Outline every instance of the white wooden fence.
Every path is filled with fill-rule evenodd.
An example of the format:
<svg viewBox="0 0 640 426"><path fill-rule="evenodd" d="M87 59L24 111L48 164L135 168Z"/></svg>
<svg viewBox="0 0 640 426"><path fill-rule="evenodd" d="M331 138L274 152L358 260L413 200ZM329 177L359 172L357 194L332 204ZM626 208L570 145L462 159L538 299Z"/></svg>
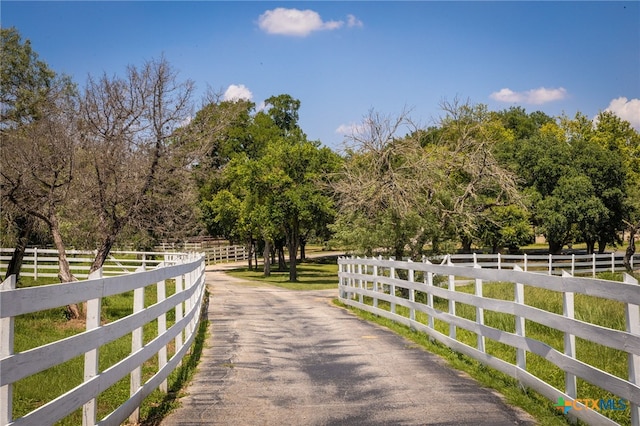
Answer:
<svg viewBox="0 0 640 426"><path fill-rule="evenodd" d="M116 276L136 271L139 267L152 268L164 262L172 256L185 256L185 252L147 252L125 251L112 251L103 266L103 276ZM58 276L59 262L57 249L28 248L25 252L20 275L26 277L32 277L36 280L40 278L52 278ZM78 279L86 279L95 256L95 251L79 250L67 250L66 254L72 274ZM0 274L5 274L14 249L10 248L0 248Z"/></svg>
<svg viewBox="0 0 640 426"><path fill-rule="evenodd" d="M244 261L248 259L248 252L244 246L235 245L211 247L202 249L206 257L207 264L215 263Z"/></svg>
<svg viewBox="0 0 640 426"><path fill-rule="evenodd" d="M510 269L486 269L478 265L454 265L447 256L440 265L426 261L420 262L385 260L381 258L339 258L339 294L344 303L393 320L422 332L458 352L471 357L516 379L523 385L531 388L553 401L563 398L571 403L573 408L567 413L595 425L611 425L616 423L587 404L577 393L576 379L580 378L625 401L630 409L630 423L634 426L640 425L640 287L634 278L625 274L624 282L618 282L572 276L565 271L562 276L525 272L517 264ZM626 330L616 330L575 319L574 302L575 293L621 302L625 306ZM576 358L576 337L627 353L628 379L611 374ZM552 313L526 304L524 297L525 285L558 292L562 296L563 314ZM527 370L527 357L529 353L541 357L564 371L565 389L558 389ZM527 336L525 324L532 321L564 333L564 348L557 349L546 343ZM511 282L514 288L514 300L501 300L483 297L483 286L495 282ZM515 362L501 359L494 353L487 353L485 339L513 347L516 353ZM492 315L489 311L508 314L515 326L514 330L504 330L485 324L485 313ZM460 303L475 307L475 321L455 313ZM467 334L467 343L461 342L462 329L477 335L477 342ZM434 304L434 298L447 299L447 303L439 308ZM461 291L464 284L474 286L473 293ZM422 313L418 322L416 313Z"/></svg>
<svg viewBox="0 0 640 426"><path fill-rule="evenodd" d="M137 422L140 403L156 388L167 391L167 377L179 364L191 345L197 332L205 291L204 258L202 254L178 254L166 257L166 261L147 271L141 266L134 273L113 277L103 277L99 270L86 281L15 289L15 275L0 285L0 425L30 425L39 426L52 424L82 407L83 413L83 425L119 425L129 417L132 422ZM21 352L14 353L14 317L21 315L87 301L86 331L61 340ZM12 419L12 383L84 354L84 382L20 418ZM97 397L126 375L130 376L130 398L102 419L97 419ZM119 320L105 324L101 324L101 304L103 298L133 290L133 313ZM101 347L131 333L131 354L102 371L97 367ZM141 383L141 369L144 362L157 355L158 369L145 383ZM157 320L157 336L143 345L143 325ZM147 286L156 286L157 303L144 309L144 293ZM167 298L165 280L175 280L175 292ZM167 329L167 311L175 313L175 322ZM172 358L167 359L167 346L174 346Z"/></svg>
<svg viewBox="0 0 640 426"><path fill-rule="evenodd" d="M132 272L142 266L146 268L153 267L165 261L165 256L183 255L187 252L168 252L164 251L154 252L112 251L103 266L103 276L114 276ZM26 277L33 277L36 281L40 278L50 278L58 276L58 254L56 249L27 248L25 254L20 275ZM247 260L248 254L244 246L232 246L213 247L198 251L204 253L207 264L223 262L231 262ZM77 250L70 250L66 252L72 274L80 279L86 279L92 262L95 255L95 251ZM13 252L13 248L0 248L0 274L4 276Z"/></svg>
<svg viewBox="0 0 640 426"><path fill-rule="evenodd" d="M575 275L591 275L595 277L598 272L624 272L625 268L623 263L624 255L614 252L599 254L570 254L566 255L534 254L512 255L506 254L455 254L446 256L457 264L465 264L478 265L484 268L512 269L515 264L519 264L524 271L543 272L549 275L562 275L563 270ZM635 270L640 269L640 255L636 254L630 258L630 266Z"/></svg>

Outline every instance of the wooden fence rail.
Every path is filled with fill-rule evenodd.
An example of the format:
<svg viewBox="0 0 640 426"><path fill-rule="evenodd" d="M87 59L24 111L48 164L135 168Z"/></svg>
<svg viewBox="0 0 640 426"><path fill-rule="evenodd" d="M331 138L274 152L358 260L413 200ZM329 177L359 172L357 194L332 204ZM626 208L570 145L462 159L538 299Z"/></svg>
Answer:
<svg viewBox="0 0 640 426"><path fill-rule="evenodd" d="M518 265L488 269L476 264L458 265L451 262L453 256L444 258L442 264L433 264L426 260L419 262L387 260L380 258L339 258L339 295L344 303L398 322L422 332L458 352L471 357L516 379L524 386L531 388L553 401L568 401L568 414L595 425L618 424L593 407L591 400L582 400L578 394L577 379L581 379L618 398L630 412L628 422L634 426L640 426L640 287L634 278L625 273L624 282L619 282L573 276L566 271L560 276L525 271ZM575 318L574 299L575 294L587 295L598 300L613 300L624 306L624 329L612 329ZM576 356L576 338L626 353L628 377L620 377L583 361ZM549 385L550 377L538 377L527 369L527 354L533 354L556 366L564 375L564 389ZM525 303L525 287L544 289L562 298L562 313L551 312ZM564 345L557 347L526 335L532 321L564 335ZM483 297L483 288L496 282L512 283L514 295L510 301ZM487 350L489 340L495 348L495 341L512 348L515 353L514 359L501 359L494 350ZM490 324L484 318L489 315L506 315L509 319L502 328ZM461 315L463 307L475 309L474 313ZM620 409L608 399L604 408Z"/></svg>
<svg viewBox="0 0 640 426"><path fill-rule="evenodd" d="M191 345L197 332L205 291L204 254L172 254L150 271L140 265L135 272L107 278L99 270L85 281L15 289L15 275L0 284L0 424L13 426L30 425L38 426L52 424L81 408L83 409L83 425L119 425L129 417L131 422L137 423L139 404L156 388L167 391L166 378L179 364ZM21 352L14 352L14 318L21 315L86 301L86 331L61 340ZM81 384L18 419L12 419L12 385L18 381L84 354L84 379ZM116 409L101 419L97 419L97 397L127 374L130 378L130 398ZM101 320L101 306L104 298L133 290L133 313L116 321L104 324ZM129 355L102 371L98 368L99 350L112 341L131 334L131 351ZM141 367L148 359L157 356L158 370L146 382L142 382ZM150 322L157 323L157 333L151 341L143 345L143 327ZM144 309L145 288L155 286L158 302ZM175 280L175 292L166 297L166 280ZM176 321L167 329L167 314L170 310ZM174 354L168 359L167 349L170 345Z"/></svg>

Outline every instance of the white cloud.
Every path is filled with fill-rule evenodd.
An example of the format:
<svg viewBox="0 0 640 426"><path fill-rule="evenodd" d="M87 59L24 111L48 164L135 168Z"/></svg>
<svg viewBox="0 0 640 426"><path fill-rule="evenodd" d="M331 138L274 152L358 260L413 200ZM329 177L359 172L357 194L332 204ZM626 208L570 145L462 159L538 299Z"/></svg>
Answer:
<svg viewBox="0 0 640 426"><path fill-rule="evenodd" d="M252 92L245 86L241 84L239 85L232 84L228 87L223 96L223 100L228 101L233 101L241 99L247 100L251 100L253 96Z"/></svg>
<svg viewBox="0 0 640 426"><path fill-rule="evenodd" d="M541 88L529 90L521 92L515 92L508 88L504 88L497 92L491 93L490 98L500 102L515 103L523 103L537 105L564 99L567 97L567 91L563 88L549 88L541 87Z"/></svg>
<svg viewBox="0 0 640 426"><path fill-rule="evenodd" d="M620 98L612 99L606 111L612 112L622 119L629 122L636 129L640 130L640 99L632 99L628 100L626 97L618 97Z"/></svg>
<svg viewBox="0 0 640 426"><path fill-rule="evenodd" d="M363 133L365 129L365 125L361 123L352 123L346 124L342 124L336 128L335 133L347 136L359 135Z"/></svg>
<svg viewBox="0 0 640 426"><path fill-rule="evenodd" d="M363 27L363 22L355 17L354 15L350 14L348 15L347 16L347 26L350 27L359 27L359 28Z"/></svg>
<svg viewBox="0 0 640 426"><path fill-rule="evenodd" d="M318 13L310 9L305 10L281 8L265 11L258 19L258 24L260 29L270 34L275 34L304 37L315 31L328 30L335 30L344 26L345 22L340 20L324 21ZM363 27L362 22L352 15L347 15L347 27Z"/></svg>
<svg viewBox="0 0 640 426"><path fill-rule="evenodd" d="M505 102L514 103L523 102L524 96L520 93L514 92L508 88L504 88L499 91L492 93L489 97L500 102Z"/></svg>
<svg viewBox="0 0 640 426"><path fill-rule="evenodd" d="M527 102L536 105L540 105L546 103L564 99L567 97L567 90L561 87L557 89L549 89L542 87L540 88L525 92L527 96Z"/></svg>

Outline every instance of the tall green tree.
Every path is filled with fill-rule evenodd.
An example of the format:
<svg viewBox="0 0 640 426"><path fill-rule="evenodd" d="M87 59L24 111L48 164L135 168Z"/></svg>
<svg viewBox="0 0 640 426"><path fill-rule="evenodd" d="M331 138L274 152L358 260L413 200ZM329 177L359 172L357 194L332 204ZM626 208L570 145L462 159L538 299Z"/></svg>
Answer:
<svg viewBox="0 0 640 426"><path fill-rule="evenodd" d="M33 50L29 40L23 40L17 29L13 27L0 29L0 117L2 128L5 129L36 120L43 115L43 105L56 78L56 73L43 61L39 59L39 55Z"/></svg>
<svg viewBox="0 0 640 426"><path fill-rule="evenodd" d="M289 280L297 281L297 254L300 242L312 230L319 231L333 216L332 199L321 184L324 177L334 171L338 156L318 142L308 141L304 133L297 124L300 102L287 94L268 98L267 109L248 116L248 120L238 124L239 128L233 133L241 135L244 143L234 145L229 161L220 168L216 190L203 192L203 209L208 219L209 229L247 242L258 238L264 241L264 271L267 276L270 271L269 251L281 240L285 239L289 255Z"/></svg>
<svg viewBox="0 0 640 426"><path fill-rule="evenodd" d="M496 154L500 161L516 172L520 178L520 189L530 195L533 223L545 236L552 252L559 252L565 244L576 242L586 242L588 252L593 252L597 243L599 251L603 251L607 244L617 244L625 219L629 214L629 186L628 161L619 147L626 147L633 133L625 133L624 126L616 124L616 118L608 113L603 117L601 128L579 112L572 118L563 115L557 121L549 121L539 114L527 116L522 109L512 109L496 114L503 122L511 126L509 130L520 138L511 143L500 144ZM575 196L570 196L573 189Z"/></svg>
<svg viewBox="0 0 640 426"><path fill-rule="evenodd" d="M596 124L592 138L598 145L604 148L611 157L621 157L622 166L625 182L625 207L622 220L628 243L625 252L624 262L627 269L631 272L630 260L635 252L635 237L640 229L640 132L631 127L630 123L621 119L611 112L606 111L599 113L595 120ZM601 173L606 175L606 170Z"/></svg>

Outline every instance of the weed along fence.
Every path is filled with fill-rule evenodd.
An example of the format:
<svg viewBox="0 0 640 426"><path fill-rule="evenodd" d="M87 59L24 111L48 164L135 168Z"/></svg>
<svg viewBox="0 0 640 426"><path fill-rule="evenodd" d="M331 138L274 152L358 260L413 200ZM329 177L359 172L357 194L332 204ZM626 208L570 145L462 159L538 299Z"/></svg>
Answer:
<svg viewBox="0 0 640 426"><path fill-rule="evenodd" d="M167 377L178 366L190 347L197 332L205 293L204 256L200 254L174 254L149 270L141 265L135 272L106 278L99 270L85 281L20 288L15 289L15 275L0 284L0 425L32 425L37 426L53 424L81 409L83 425L119 425L129 417L133 423L137 423L140 403L157 388L167 392ZM86 331L39 346L19 351L14 346L15 322L35 313L79 303L85 303ZM29 380L44 371L53 368L67 369L67 363L79 361L77 383L72 383L60 395L29 412L13 418L14 386L22 380ZM123 380L129 381L129 396L123 395L121 405L109 412L98 415L98 409L105 411L98 402L103 392L108 392L113 385ZM114 303L115 298L132 293L132 305L124 308L127 315L111 322L105 322L103 307ZM125 349L123 356L113 361L108 361L102 357L114 343L122 343ZM35 386L48 386L36 381Z"/></svg>
<svg viewBox="0 0 640 426"><path fill-rule="evenodd" d="M512 377L525 387L533 389L553 402L564 413L593 425L630 424L640 426L640 287L634 278L625 273L623 282L572 276L566 271L560 276L525 271L516 264L511 269L483 268L479 264L456 265L447 257L440 263L385 260L381 258L342 258L338 259L340 298L344 303L406 325L455 350Z"/></svg>

